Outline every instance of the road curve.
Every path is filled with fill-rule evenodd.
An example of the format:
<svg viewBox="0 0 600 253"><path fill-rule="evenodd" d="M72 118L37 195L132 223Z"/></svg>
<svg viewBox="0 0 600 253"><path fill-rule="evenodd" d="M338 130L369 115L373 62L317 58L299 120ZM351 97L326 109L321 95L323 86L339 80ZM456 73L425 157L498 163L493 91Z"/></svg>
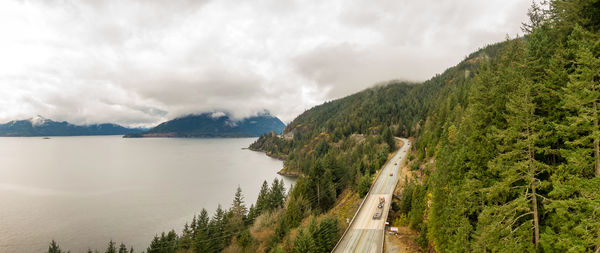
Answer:
<svg viewBox="0 0 600 253"><path fill-rule="evenodd" d="M398 181L398 174L402 160L406 158L410 144L410 140L403 138L399 138L404 144L392 158L386 163L378 177L372 186L363 203L358 210L349 227L332 252L353 252L369 252L380 253L383 249L383 236L385 227L385 223L391 203L392 195ZM373 219L373 215L377 210L377 206L380 197L386 198L382 217L379 219Z"/></svg>

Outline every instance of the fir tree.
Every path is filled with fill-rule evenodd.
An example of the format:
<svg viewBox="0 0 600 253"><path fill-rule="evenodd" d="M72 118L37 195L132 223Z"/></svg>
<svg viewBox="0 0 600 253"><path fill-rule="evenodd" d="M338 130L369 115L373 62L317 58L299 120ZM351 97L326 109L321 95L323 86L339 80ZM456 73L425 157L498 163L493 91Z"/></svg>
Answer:
<svg viewBox="0 0 600 253"><path fill-rule="evenodd" d="M238 241L237 239L238 244L242 249L245 252L250 250L253 240L252 236L249 230L247 229L246 228L238 237Z"/></svg>
<svg viewBox="0 0 600 253"><path fill-rule="evenodd" d="M294 244L294 253L310 253L315 252L315 245L313 237L307 232L302 229L300 229L296 237Z"/></svg>
<svg viewBox="0 0 600 253"><path fill-rule="evenodd" d="M391 129L388 127L386 127L383 133L383 137L386 143L388 144L389 148L389 152L391 152L395 151L396 147L396 141L393 134L392 133Z"/></svg>
<svg viewBox="0 0 600 253"><path fill-rule="evenodd" d="M105 253L115 253L117 252L116 243L111 240L110 240L106 250Z"/></svg>
<svg viewBox="0 0 600 253"><path fill-rule="evenodd" d="M256 205L257 213L260 214L265 211L268 210L269 204L269 187L267 181L265 180L262 185L260 189L259 194L257 198Z"/></svg>
<svg viewBox="0 0 600 253"><path fill-rule="evenodd" d="M193 234L192 231L187 223L185 223L180 240L180 246L184 249L188 249L191 247L191 243L193 238ZM194 216L194 221L195 219L195 214Z"/></svg>
<svg viewBox="0 0 600 253"><path fill-rule="evenodd" d="M283 180L278 180L280 179L275 178L272 183L271 186L269 193L269 202L268 209L274 209L283 207L283 206L285 199L285 188Z"/></svg>
<svg viewBox="0 0 600 253"><path fill-rule="evenodd" d="M500 178L491 187L484 189L486 199L490 204L484 208L480 216L477 245L480 249L520 251L531 251L539 246L540 232L539 194L537 190L540 184L539 174L546 170L546 166L536 159L539 121L534 114L536 107L533 102L532 83L523 76L525 53L519 41L515 41L517 54L512 61L513 65L506 68L506 81L514 84L509 100L506 106L507 110L504 116L507 123L507 128L497 131L495 137L500 145L500 153L490 164L491 170L497 173Z"/></svg>
<svg viewBox="0 0 600 253"><path fill-rule="evenodd" d="M569 43L576 57L574 71L569 77L569 81L564 91L564 108L571 113L567 118L563 128L567 136L571 137L565 142L571 147L565 150L566 157L570 165L581 171L590 171L589 174L593 175L600 176L600 129L598 121L600 116L598 103L600 98L600 59L598 56L600 53L600 37L584 30L581 26L576 26L570 38Z"/></svg>
<svg viewBox="0 0 600 253"><path fill-rule="evenodd" d="M52 240L50 244L47 252L50 253L64 253L65 251L63 251L62 251L60 247L56 241ZM66 251L67 252L69 252L70 251Z"/></svg>
<svg viewBox="0 0 600 253"><path fill-rule="evenodd" d="M338 240L338 220L334 217L328 216L323 218L319 224L319 227L315 237L316 243L316 247L322 252L331 252Z"/></svg>
<svg viewBox="0 0 600 253"><path fill-rule="evenodd" d="M231 210L234 216L244 218L246 215L248 210L245 205L244 200L244 196L243 198L241 187L240 189L239 185L234 196L233 202L232 205Z"/></svg>
<svg viewBox="0 0 600 253"><path fill-rule="evenodd" d="M118 253L128 253L128 250L125 244L121 243L119 246Z"/></svg>

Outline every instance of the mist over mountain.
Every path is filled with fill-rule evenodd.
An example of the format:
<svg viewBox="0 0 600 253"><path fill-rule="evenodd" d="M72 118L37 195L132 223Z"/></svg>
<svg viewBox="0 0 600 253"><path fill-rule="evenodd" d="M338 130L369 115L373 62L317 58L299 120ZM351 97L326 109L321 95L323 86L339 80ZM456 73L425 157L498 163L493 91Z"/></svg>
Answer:
<svg viewBox="0 0 600 253"><path fill-rule="evenodd" d="M254 116L238 120L233 118L228 114L221 112L194 114L181 117L162 123L155 127L145 132L126 135L125 137L257 137L263 134L273 131L279 134L285 129L285 124L278 118L267 112Z"/></svg>
<svg viewBox="0 0 600 253"><path fill-rule="evenodd" d="M85 125L77 125L64 121L61 122L50 120L39 115L30 119L20 120L14 120L0 125L0 136L74 136L97 135L119 135L142 132L147 129L139 128L128 128L115 124L109 123Z"/></svg>

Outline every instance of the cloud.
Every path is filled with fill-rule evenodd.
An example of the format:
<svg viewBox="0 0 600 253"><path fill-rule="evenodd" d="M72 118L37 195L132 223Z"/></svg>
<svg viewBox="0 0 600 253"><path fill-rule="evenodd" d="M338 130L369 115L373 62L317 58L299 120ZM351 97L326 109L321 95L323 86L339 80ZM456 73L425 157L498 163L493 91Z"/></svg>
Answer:
<svg viewBox="0 0 600 253"><path fill-rule="evenodd" d="M371 1L296 1L266 0L251 1L209 0L144 1L140 0L112 1L6 1L0 4L0 89L0 122L29 117L39 114L52 119L83 123L113 122L130 126L148 126L189 113L224 111L237 118L247 117L267 110L288 122L305 110L324 101L345 96L379 82L392 79L425 80L459 61L466 55L484 45L502 40L508 34L517 34L529 4L525 1L478 1L474 0L440 1L375 0Z"/></svg>

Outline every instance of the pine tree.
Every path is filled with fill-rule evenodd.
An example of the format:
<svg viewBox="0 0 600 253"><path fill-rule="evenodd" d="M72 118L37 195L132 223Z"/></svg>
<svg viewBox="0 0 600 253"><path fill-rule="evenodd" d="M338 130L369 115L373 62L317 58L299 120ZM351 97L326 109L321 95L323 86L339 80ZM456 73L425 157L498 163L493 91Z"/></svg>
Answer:
<svg viewBox="0 0 600 253"><path fill-rule="evenodd" d="M193 235L192 231L187 223L185 223L180 240L180 244L183 249L189 249L191 246ZM194 214L194 218L195 220L195 216Z"/></svg>
<svg viewBox="0 0 600 253"><path fill-rule="evenodd" d="M196 215L194 214L192 221L190 225L190 226L189 230L190 229L192 234L195 235L198 226L197 221L198 223Z"/></svg>
<svg viewBox="0 0 600 253"><path fill-rule="evenodd" d="M389 127L386 127L383 133L383 137L389 148L389 152L391 152L395 151L396 147L396 142L391 130Z"/></svg>
<svg viewBox="0 0 600 253"><path fill-rule="evenodd" d="M310 253L315 252L315 244L312 236L307 232L302 229L300 229L295 239L294 246L294 253Z"/></svg>
<svg viewBox="0 0 600 253"><path fill-rule="evenodd" d="M208 235L207 231L199 231L194 238L193 244L193 248L192 246L194 252L199 253L210 252L209 250L211 246L211 239Z"/></svg>
<svg viewBox="0 0 600 253"><path fill-rule="evenodd" d="M280 181L279 179L275 178L272 183L271 186L269 193L269 202L268 209L274 209L283 207L283 206L285 199L285 188L283 180Z"/></svg>
<svg viewBox="0 0 600 253"><path fill-rule="evenodd" d="M576 56L575 67L574 73L569 76L569 81L564 91L564 107L570 114L567 119L563 128L569 138L565 143L571 147L565 150L567 159L570 165L579 170L584 171L590 171L589 174L593 175L600 176L600 127L598 122L600 115L599 109L600 89L600 59L598 56L600 53L600 37L584 30L581 26L576 26L570 38L569 43Z"/></svg>
<svg viewBox="0 0 600 253"><path fill-rule="evenodd" d="M522 23L522 31L528 34L532 33L534 30L542 26L547 19L547 11L544 10L540 4L534 1L533 1L527 13L530 20L526 23Z"/></svg>
<svg viewBox="0 0 600 253"><path fill-rule="evenodd" d="M234 216L244 218L246 215L248 210L244 202L244 196L243 198L241 187L238 186L236 191L232 205L231 210L232 211Z"/></svg>
<svg viewBox="0 0 600 253"><path fill-rule="evenodd" d="M557 126L557 130L564 139L564 145L560 153L566 161L560 165L552 175L552 190L549 194L551 200L547 206L547 216L546 221L547 227L542 235L543 248L547 251L577 251L600 252L600 186L598 144L600 133L598 126L598 101L600 97L599 72L600 63L598 56L600 49L598 34L590 32L577 24L573 28L564 51L560 58L565 62L573 62L563 66L571 66L563 72L568 74L567 85L563 88L562 101L562 109L567 113L563 122Z"/></svg>
<svg viewBox="0 0 600 253"><path fill-rule="evenodd" d="M361 177L360 178L358 187L358 191L359 197L363 198L368 192L370 188L372 179L371 180L371 176L367 173Z"/></svg>
<svg viewBox="0 0 600 253"><path fill-rule="evenodd" d="M504 250L515 251L531 251L539 246L540 234L539 194L537 190L540 184L539 174L546 170L546 165L536 159L536 155L539 151L536 146L539 136L538 132L540 122L534 113L536 108L532 93L533 83L525 77L523 72L525 55L520 43L515 41L517 53L512 61L513 65L505 69L505 81L514 84L510 97L506 106L507 110L504 115L507 127L496 132L495 137L500 145L498 156L490 162L490 169L498 174L500 178L491 187L484 189L486 200L489 204L483 210L479 217L478 238L476 244L480 250L488 249L494 251Z"/></svg>
<svg viewBox="0 0 600 253"><path fill-rule="evenodd" d="M240 187L238 186L237 190L235 194L231 209L229 211L229 217L227 222L228 232L231 233L238 233L245 228L245 223L246 219L247 209L244 203L242 192Z"/></svg>
<svg viewBox="0 0 600 253"><path fill-rule="evenodd" d="M287 207L285 211L283 219L283 224L286 227L293 228L298 226L307 213L310 208L310 203L301 195L297 196L290 196Z"/></svg>
<svg viewBox="0 0 600 253"><path fill-rule="evenodd" d="M226 247L226 243L228 242L227 231L226 232L227 218L225 212L219 204L208 226L208 231L207 238L209 239L208 243L208 247L210 250L210 252L219 252Z"/></svg>
<svg viewBox="0 0 600 253"><path fill-rule="evenodd" d="M200 253L201 252L209 252L210 243L209 233L216 230L213 226L209 227L209 222L208 212L203 208L200 213L197 217L197 221L196 230L193 231L193 244L192 242L194 252Z"/></svg>
<svg viewBox="0 0 600 253"><path fill-rule="evenodd" d="M338 220L334 217L328 216L323 218L319 224L318 232L315 237L316 238L316 244L317 248L321 250L321 252L329 252L333 249L337 242L338 234Z"/></svg>
<svg viewBox="0 0 600 253"><path fill-rule="evenodd" d="M117 251L116 244L111 240L110 240L107 248L105 252L106 253L116 253Z"/></svg>
<svg viewBox="0 0 600 253"><path fill-rule="evenodd" d="M118 253L128 253L128 250L125 244L121 243L119 246Z"/></svg>
<svg viewBox="0 0 600 253"><path fill-rule="evenodd" d="M314 239L317 235L318 231L318 227L317 223L316 216L313 215L310 220L306 232Z"/></svg>
<svg viewBox="0 0 600 253"><path fill-rule="evenodd" d="M203 208L201 211L197 221L197 228L198 230L202 230L206 229L209 223L209 218L207 210Z"/></svg>
<svg viewBox="0 0 600 253"><path fill-rule="evenodd" d="M237 239L238 244L242 249L245 252L249 251L251 247L253 240L252 236L249 230L247 229L245 229L238 237L238 241Z"/></svg>
<svg viewBox="0 0 600 253"><path fill-rule="evenodd" d="M269 200L269 187L267 181L265 180L262 185L257 198L256 205L257 213L260 214L269 209L268 198Z"/></svg>
<svg viewBox="0 0 600 253"><path fill-rule="evenodd" d="M179 248L179 238L177 234L174 230L170 230L164 238L163 241L163 251L161 252L172 253L176 252Z"/></svg>
<svg viewBox="0 0 600 253"><path fill-rule="evenodd" d="M52 240L50 244L47 252L50 253L62 253L65 252L61 250L60 247L56 241Z"/></svg>
<svg viewBox="0 0 600 253"><path fill-rule="evenodd" d="M249 209L248 210L247 220L246 224L249 225L253 223L256 218L259 214L257 208L253 205L255 204L251 204Z"/></svg>
<svg viewBox="0 0 600 253"><path fill-rule="evenodd" d="M150 253L154 253L159 252L160 247L162 247L160 239L158 236L159 235L155 235L153 239L150 244L146 250L146 252Z"/></svg>

